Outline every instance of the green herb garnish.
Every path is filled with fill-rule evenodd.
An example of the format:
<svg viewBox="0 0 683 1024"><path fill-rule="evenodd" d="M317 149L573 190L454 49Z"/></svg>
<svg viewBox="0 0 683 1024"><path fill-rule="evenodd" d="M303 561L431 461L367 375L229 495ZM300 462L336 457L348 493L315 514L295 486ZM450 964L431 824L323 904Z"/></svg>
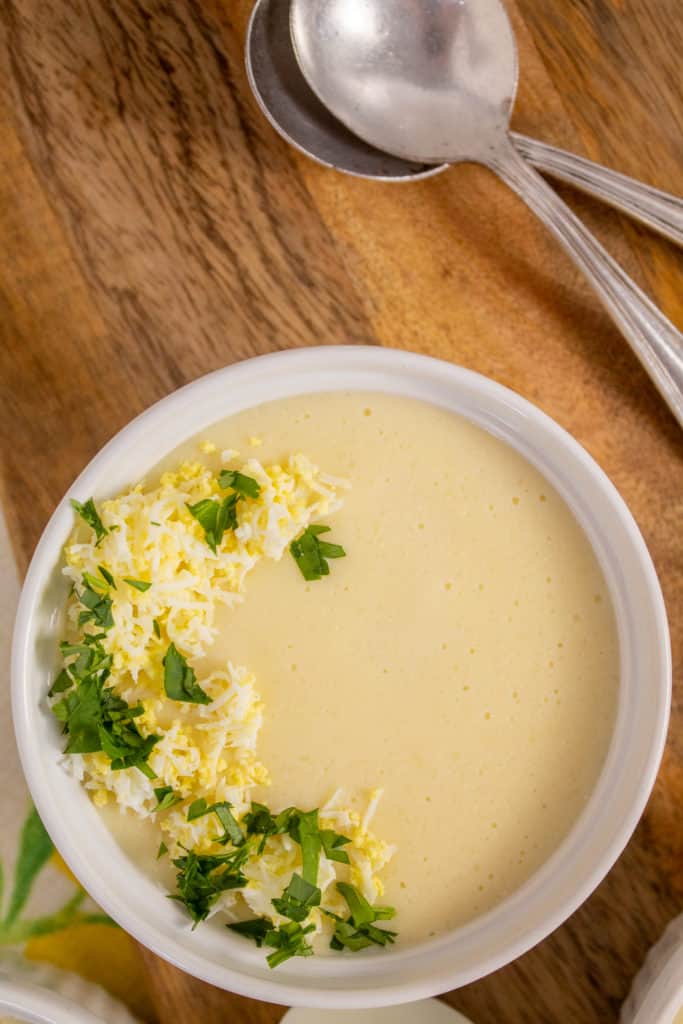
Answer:
<svg viewBox="0 0 683 1024"><path fill-rule="evenodd" d="M187 814L188 823L212 812L216 814L224 829L224 835L213 840L223 845L231 842L236 846L241 846L245 841L245 837L239 825L231 812L231 803L224 801L208 805L205 798L199 798L190 805Z"/></svg>
<svg viewBox="0 0 683 1024"><path fill-rule="evenodd" d="M69 737L64 753L89 753L103 751L110 758L112 771L136 766L149 777L155 776L146 762L160 736L142 737L134 720L145 712L141 704L130 706L105 685L110 673L112 658L105 651L99 639L92 638L90 643L73 645L62 643L59 648L65 658L73 658L59 675L52 688L52 692L65 692L65 696L51 707L54 715L62 724ZM73 686L67 687L66 676Z"/></svg>
<svg viewBox="0 0 683 1024"><path fill-rule="evenodd" d="M114 624L112 612L112 601L106 592L108 588L107 584L85 572L83 576L84 588L78 596L79 602L85 606L85 611L80 612L78 619L79 627L91 622L104 630L109 630Z"/></svg>
<svg viewBox="0 0 683 1024"><path fill-rule="evenodd" d="M179 869L177 877L178 892L168 897L183 904L194 921L194 927L207 917L212 905L222 892L243 887L247 880L240 870L248 856L248 849L245 845L232 853L223 855L198 855L191 851L187 852L185 856L175 859L172 864Z"/></svg>
<svg viewBox="0 0 683 1024"><path fill-rule="evenodd" d="M350 842L349 838L328 829L324 829L319 832L324 854L327 859L333 861L346 864L350 863L348 854L340 848Z"/></svg>
<svg viewBox="0 0 683 1024"><path fill-rule="evenodd" d="M106 583L114 589L117 589L116 584L112 575L104 566L98 564L98 570Z"/></svg>
<svg viewBox="0 0 683 1024"><path fill-rule="evenodd" d="M314 953L312 946L306 941L305 936L316 929L313 923L305 927L298 923L293 921L282 925L278 928L271 928L266 934L264 940L266 945L275 948L276 952L268 955L267 960L269 967L273 969L292 957L299 956L310 956Z"/></svg>
<svg viewBox="0 0 683 1024"><path fill-rule="evenodd" d="M318 819L318 809L308 812L298 812L292 817L289 829L290 836L300 844L302 852L302 872L304 880L311 885L315 886L317 882L319 861L322 844L319 832Z"/></svg>
<svg viewBox="0 0 683 1024"><path fill-rule="evenodd" d="M270 968L275 968L288 959L295 956L313 956L313 949L304 937L315 929L313 924L304 928L298 923L293 921L276 928L268 918L256 918L244 921L232 923L227 925L229 929L255 942L260 949L264 944L277 950L266 958Z"/></svg>
<svg viewBox="0 0 683 1024"><path fill-rule="evenodd" d="M182 801L182 797L174 792L171 786L160 787L154 788L154 792L157 798L157 806L156 810L161 811L169 808Z"/></svg>
<svg viewBox="0 0 683 1024"><path fill-rule="evenodd" d="M350 916L346 921L328 911L325 912L335 921L335 932L330 944L331 948L337 950L347 949L355 952L373 945L385 946L394 943L397 933L389 930L376 927L375 922L379 920L386 920L394 917L396 911L391 907L373 907L354 886L339 881L336 887L345 900L349 908Z"/></svg>
<svg viewBox="0 0 683 1024"><path fill-rule="evenodd" d="M277 816L273 816L269 809L260 803L252 802L250 811L244 817L243 822L248 835L261 835L262 839L257 851L260 856L264 852L267 837L288 832L291 816L297 813L295 808L288 808Z"/></svg>
<svg viewBox="0 0 683 1024"><path fill-rule="evenodd" d="M292 806L274 816L266 806L252 801L250 812L244 816L244 825L248 835L259 835L263 837L258 848L259 855L263 852L268 837L286 833L302 846L303 876L311 884L316 885L319 855L322 848L327 859L342 863L349 863L348 854L340 848L350 842L348 838L330 829L318 829L318 809L308 812L304 812Z"/></svg>
<svg viewBox="0 0 683 1024"><path fill-rule="evenodd" d="M153 621L153 629L155 634L157 638L161 638L161 632L159 623L156 617Z"/></svg>
<svg viewBox="0 0 683 1024"><path fill-rule="evenodd" d="M316 886L311 884L295 872L288 885L283 892L281 897L271 900L272 904L276 911L283 916L297 922L303 922L308 916L311 909L320 905L321 897L321 890Z"/></svg>
<svg viewBox="0 0 683 1024"><path fill-rule="evenodd" d="M237 524L236 506L240 496L235 492L221 501L209 499L204 499L193 505L186 504L187 509L203 528L206 541L211 550L215 553L227 529L235 529Z"/></svg>
<svg viewBox="0 0 683 1024"><path fill-rule="evenodd" d="M259 949L263 944L267 933L273 929L272 922L267 918L257 918L228 924L226 927L235 932L254 941Z"/></svg>
<svg viewBox="0 0 683 1024"><path fill-rule="evenodd" d="M219 486L223 489L233 488L241 497L246 498L258 499L261 489L260 484L254 479L237 471L231 470L224 470L220 472L219 481Z"/></svg>
<svg viewBox="0 0 683 1024"><path fill-rule="evenodd" d="M186 660L177 650L175 645L171 643L163 659L164 673L164 685L166 694L171 700L200 704L211 704L211 699L197 683L195 673Z"/></svg>
<svg viewBox="0 0 683 1024"><path fill-rule="evenodd" d="M74 499L70 499L71 505L82 519L95 531L96 537L96 546L99 546L103 538L110 532L103 524L95 506L94 501L91 497L85 503L81 503Z"/></svg>
<svg viewBox="0 0 683 1024"><path fill-rule="evenodd" d="M73 686L73 680L66 669L62 668L58 674L48 692L48 696L51 697L58 693L62 693L69 689Z"/></svg>
<svg viewBox="0 0 683 1024"><path fill-rule="evenodd" d="M150 589L152 584L149 582L138 580L130 578L124 578L124 582L125 582L139 591L143 593Z"/></svg>
<svg viewBox="0 0 683 1024"><path fill-rule="evenodd" d="M168 848L164 842L162 841L160 845L157 853L156 860L158 860L168 852Z"/></svg>
<svg viewBox="0 0 683 1024"><path fill-rule="evenodd" d="M302 574L307 581L316 581L329 574L328 559L333 559L345 557L346 553L342 546L318 540L320 535L329 532L331 528L327 526L312 524L290 545L290 550Z"/></svg>

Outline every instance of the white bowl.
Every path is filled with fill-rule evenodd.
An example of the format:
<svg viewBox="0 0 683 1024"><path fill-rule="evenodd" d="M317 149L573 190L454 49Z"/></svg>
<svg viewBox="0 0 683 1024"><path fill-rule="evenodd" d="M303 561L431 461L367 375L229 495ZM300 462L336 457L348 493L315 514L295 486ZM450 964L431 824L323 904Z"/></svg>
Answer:
<svg viewBox="0 0 683 1024"><path fill-rule="evenodd" d="M15 956L0 964L0 1020L7 1018L30 1024L136 1024L135 1019L122 1004L113 999L105 990L72 973L64 971L47 964L28 963Z"/></svg>
<svg viewBox="0 0 683 1024"><path fill-rule="evenodd" d="M655 779L666 736L670 698L670 653L666 614L656 574L638 528L615 488L588 454L552 420L516 394L473 372L422 356L380 348L324 347L272 354L220 370L177 391L135 419L95 457L71 488L70 495L82 500L114 495L150 470L164 453L228 415L264 402L298 394L340 390L382 391L421 399L455 411L511 445L537 467L564 498L589 537L608 583L618 624L621 665L620 697L614 734L604 768L588 806L556 853L518 891L490 912L455 931L418 946L351 957L323 957L290 961L271 973L260 951L222 928L205 925L192 933L179 908L123 854L81 787L58 767L62 742L44 703L54 667L59 615L67 589L59 574L62 548L73 526L73 513L66 498L59 504L36 550L23 588L15 630L12 674L14 723L24 771L39 813L66 862L95 900L139 941L184 970L212 984L259 999L292 1005L347 1009L387 1005L421 999L468 983L517 958L563 922L591 893L622 851L641 815Z"/></svg>

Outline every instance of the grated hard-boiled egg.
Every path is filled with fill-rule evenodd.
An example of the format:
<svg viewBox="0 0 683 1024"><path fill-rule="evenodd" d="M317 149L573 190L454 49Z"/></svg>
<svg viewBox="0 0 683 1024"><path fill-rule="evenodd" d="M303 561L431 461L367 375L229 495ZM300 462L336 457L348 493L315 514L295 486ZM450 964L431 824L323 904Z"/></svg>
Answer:
<svg viewBox="0 0 683 1024"><path fill-rule="evenodd" d="M217 605L244 601L245 579L260 559L279 561L291 542L311 523L338 510L347 482L323 473L300 453L279 464L265 466L250 458L239 469L260 484L259 496L239 501L237 528L226 532L215 553L207 544L203 529L186 507L206 498L220 500L224 495L213 472L201 462L185 462L174 472L165 472L156 486L137 485L126 493L100 504L100 517L108 532L96 546L92 532L79 524L67 546L64 573L78 589L85 572L96 578L101 565L113 576L117 587L109 590L114 623L102 643L114 660L108 684L130 704L141 702L144 713L135 720L142 735L160 736L147 761L156 777L152 780L136 768L113 771L105 753L68 755L64 766L86 787L98 807L113 801L124 811L157 819L171 858L191 849L197 853L220 853L224 849L216 844L217 823L212 813L187 822L188 805L201 797L209 804L228 800L238 821L249 810L253 788L269 784L267 768L257 759L257 742L265 711L252 673L232 663L197 680L211 702L199 704L172 701L165 694L162 659L171 642L190 661L203 657L217 636L215 621ZM321 825L348 835L348 867L321 858L318 883L326 906L342 914L345 907L333 884L340 877L353 883L371 903L383 892L379 874L395 850L368 830L382 791L372 791L362 817L342 788L320 810ZM251 859L243 870L249 880L245 890L223 892L212 908L233 918L247 908L282 923L271 904L302 866L300 846L287 835L268 837L262 857ZM155 788L168 787L183 801L160 813ZM67 617L74 638L81 606L74 591L68 602ZM318 931L329 929L329 921L316 909L310 918ZM199 446L209 456L218 450L210 440ZM151 585L143 591L125 582L126 578ZM221 453L223 463L238 456L233 449Z"/></svg>

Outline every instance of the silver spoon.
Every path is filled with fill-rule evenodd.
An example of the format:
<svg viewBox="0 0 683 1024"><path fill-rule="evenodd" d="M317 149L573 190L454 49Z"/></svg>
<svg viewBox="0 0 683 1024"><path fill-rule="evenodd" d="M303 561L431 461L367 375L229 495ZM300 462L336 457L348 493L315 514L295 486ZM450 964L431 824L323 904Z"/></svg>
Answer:
<svg viewBox="0 0 683 1024"><path fill-rule="evenodd" d="M354 176L391 182L413 181L440 173L449 165L431 166L413 163L389 155L369 145L350 132L322 103L311 89L299 68L290 35L290 0L256 0L247 33L246 64L251 87L264 114L283 138L306 155L323 165ZM683 245L683 200L578 156L511 131L517 150L539 169L613 206L679 245Z"/></svg>
<svg viewBox="0 0 683 1024"><path fill-rule="evenodd" d="M291 0L291 33L302 71L322 102L355 134L373 146L418 165L478 161L493 170L519 194L559 240L593 286L668 403L679 423L683 427L683 337L617 264L550 187L515 150L508 136L508 124L517 84L517 55L514 37L504 9L496 0L299 0Z"/></svg>

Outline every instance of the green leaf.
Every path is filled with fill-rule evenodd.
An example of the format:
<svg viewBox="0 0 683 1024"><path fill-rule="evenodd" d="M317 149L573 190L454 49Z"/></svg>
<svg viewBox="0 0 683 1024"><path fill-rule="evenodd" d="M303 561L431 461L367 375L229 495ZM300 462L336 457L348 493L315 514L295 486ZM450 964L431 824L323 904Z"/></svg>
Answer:
<svg viewBox="0 0 683 1024"><path fill-rule="evenodd" d="M299 812L295 830L297 834L292 836L301 844L303 866L302 870L303 878L311 885L315 886L317 882L320 853L322 844L319 832L318 819L318 809L305 813Z"/></svg>
<svg viewBox="0 0 683 1024"><path fill-rule="evenodd" d="M307 581L316 581L329 574L330 570L327 559L345 557L346 551L339 545L320 541L319 536L330 531L330 527L321 525L311 524L290 546L290 551L296 562L302 574Z"/></svg>
<svg viewBox="0 0 683 1024"><path fill-rule="evenodd" d="M216 841L222 845L226 845L230 841L234 846L239 846L245 843L245 837L239 825L231 812L231 804L226 801L211 805L210 810L216 813L224 829L224 836L216 837Z"/></svg>
<svg viewBox="0 0 683 1024"><path fill-rule="evenodd" d="M220 472L219 481L219 486L223 489L233 488L241 497L246 498L258 499L261 489L260 484L254 479L237 471L231 470L224 470Z"/></svg>
<svg viewBox="0 0 683 1024"><path fill-rule="evenodd" d="M109 587L109 585L104 578L100 579L98 576L94 576L85 570L82 575L82 582L88 586L89 588L102 593L106 593Z"/></svg>
<svg viewBox="0 0 683 1024"><path fill-rule="evenodd" d="M185 659L177 650L175 645L171 643L163 659L164 673L164 685L166 694L170 699L185 702L200 704L211 704L211 699L196 682L196 675Z"/></svg>
<svg viewBox="0 0 683 1024"><path fill-rule="evenodd" d="M312 924L304 928L298 923L293 921L267 931L264 941L267 946L273 947L276 951L267 957L267 961L270 967L274 969L282 963L294 956L313 956L313 949L304 937L316 927Z"/></svg>
<svg viewBox="0 0 683 1024"><path fill-rule="evenodd" d="M104 651L99 634L88 638L90 642L76 645L60 643L60 650L65 658L76 657L68 666L67 672L77 684L62 699L53 705L52 712L63 725L68 738L65 754L104 752L110 757L112 770L137 767L150 778L155 778L154 773L147 763L150 753L160 737L151 735L145 738L139 731L134 720L145 712L142 705L130 706L111 689L104 686L109 675L112 658Z"/></svg>
<svg viewBox="0 0 683 1024"><path fill-rule="evenodd" d="M335 920L335 930L330 946L336 950L346 949L355 952L373 945L385 946L394 943L397 933L386 929L376 928L374 921L391 918L396 914L393 907L373 907L355 887L347 883L337 882L337 889L346 901L350 911L350 918L346 922L333 914L325 912Z"/></svg>
<svg viewBox="0 0 683 1024"><path fill-rule="evenodd" d="M255 918L226 925L227 928L241 935L254 941L259 948L262 946L268 932L272 930L272 922L266 918Z"/></svg>
<svg viewBox="0 0 683 1024"><path fill-rule="evenodd" d="M347 853L339 848L350 843L350 839L332 830L320 830L319 834L325 856L328 860L348 864L350 861Z"/></svg>
<svg viewBox="0 0 683 1024"><path fill-rule="evenodd" d="M85 588L78 596L80 603L84 605L87 610L80 613L78 622L81 626L88 622L92 621L103 630L109 630L114 624L112 612L112 599L93 587L93 582L97 583L99 587L106 590L108 586L87 573L83 573L83 579L86 584Z"/></svg>
<svg viewBox="0 0 683 1024"><path fill-rule="evenodd" d="M168 848L164 842L162 841L160 845L157 853L156 860L158 860L168 852Z"/></svg>
<svg viewBox="0 0 683 1024"><path fill-rule="evenodd" d="M240 870L248 857L249 849L245 846L226 855L198 855L192 851L188 851L185 856L175 859L172 864L179 869L177 877L178 892L168 897L183 904L196 925L207 917L212 905L222 892L243 887L247 880Z"/></svg>
<svg viewBox="0 0 683 1024"><path fill-rule="evenodd" d="M174 792L171 786L166 786L162 787L154 788L154 792L157 798L157 806L156 810L161 811L169 808L182 801L182 797Z"/></svg>
<svg viewBox="0 0 683 1024"><path fill-rule="evenodd" d="M187 505L188 510L204 529L205 539L211 550L215 553L223 538L226 529L235 529L238 525L237 521L236 508L239 496L236 492L221 501L209 499L204 499L193 505Z"/></svg>
<svg viewBox="0 0 683 1024"><path fill-rule="evenodd" d="M303 922L308 916L312 908L320 905L321 897L321 892L318 887L307 882L303 877L294 873L289 884L283 892L282 896L271 901L273 906L279 914L297 922Z"/></svg>
<svg viewBox="0 0 683 1024"><path fill-rule="evenodd" d="M48 692L48 696L51 697L56 694L62 693L71 688L74 684L72 679L68 672L63 668L58 674Z"/></svg>
<svg viewBox="0 0 683 1024"><path fill-rule="evenodd" d="M187 821L190 822L208 813L208 805L205 798L199 798L193 802L188 809L187 816Z"/></svg>
<svg viewBox="0 0 683 1024"><path fill-rule="evenodd" d="M381 919L391 919L395 914L395 909L390 907L373 907L354 886L343 882L337 882L336 886L338 891L343 897L348 905L351 916L352 923L357 927L374 922Z"/></svg>
<svg viewBox="0 0 683 1024"><path fill-rule="evenodd" d="M3 922L4 927L9 928L18 918L30 895L35 879L51 856L54 849L52 842L43 825L35 808L31 807L21 831L17 860L15 865L13 887L8 909Z"/></svg>
<svg viewBox="0 0 683 1024"><path fill-rule="evenodd" d="M104 566L98 564L98 570L107 584L113 588L113 589L117 589L116 584L112 575Z"/></svg>
<svg viewBox="0 0 683 1024"><path fill-rule="evenodd" d="M130 578L124 578L124 582L125 582L139 591L143 593L150 589L152 584L149 582L138 580Z"/></svg>
<svg viewBox="0 0 683 1024"><path fill-rule="evenodd" d="M353 952L356 952L369 947L373 944L372 940L362 932L358 930L349 921L341 921L336 924L334 934L330 942L330 948L337 950L348 949Z"/></svg>
<svg viewBox="0 0 683 1024"><path fill-rule="evenodd" d="M188 810L187 817L188 822L211 813L216 814L224 829L224 835L214 840L224 845L231 841L236 846L241 846L245 841L245 837L239 825L231 812L231 805L228 801L219 802L209 805L204 798L199 798L193 802Z"/></svg>
<svg viewBox="0 0 683 1024"><path fill-rule="evenodd" d="M96 546L99 546L103 538L110 532L103 524L95 506L93 499L89 498L85 503L81 503L74 499L70 499L71 505L81 518L95 531L96 537Z"/></svg>

